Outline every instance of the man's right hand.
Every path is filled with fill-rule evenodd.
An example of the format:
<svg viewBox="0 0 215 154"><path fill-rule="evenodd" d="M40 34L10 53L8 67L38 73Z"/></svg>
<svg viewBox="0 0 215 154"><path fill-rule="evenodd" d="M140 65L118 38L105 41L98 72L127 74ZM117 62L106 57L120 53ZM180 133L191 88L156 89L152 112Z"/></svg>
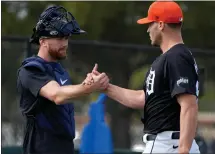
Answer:
<svg viewBox="0 0 215 154"><path fill-rule="evenodd" d="M111 84L110 85L108 81L108 84L104 83L103 85L107 86L108 87L103 89L106 91L104 91L107 95L109 97L122 104L123 105L127 106L127 107L139 109L143 109L145 104L145 92L142 90L133 90L127 89ZM90 85L94 84L95 80L96 82L97 77L101 76L102 73L98 72L97 67L98 69L98 65L96 64L91 73L88 73L87 77L84 81L83 84Z"/></svg>
<svg viewBox="0 0 215 154"><path fill-rule="evenodd" d="M109 79L107 75L104 73L94 73L93 72L97 72L98 66L96 63L95 65L92 72L92 73L88 73L86 78L83 82L82 84L87 85L91 87L95 90L104 90L108 87L109 83Z"/></svg>

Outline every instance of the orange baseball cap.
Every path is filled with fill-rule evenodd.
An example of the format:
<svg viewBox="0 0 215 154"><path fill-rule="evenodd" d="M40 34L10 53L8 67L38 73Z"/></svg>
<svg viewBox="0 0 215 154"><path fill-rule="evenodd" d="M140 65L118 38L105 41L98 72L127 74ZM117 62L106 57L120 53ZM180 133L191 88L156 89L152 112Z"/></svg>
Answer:
<svg viewBox="0 0 215 154"><path fill-rule="evenodd" d="M140 19L136 22L139 24L147 24L153 22L157 22L161 21L165 23L179 23L183 21L183 13L180 7L176 2L172 1L154 1L150 6L148 12L148 16L145 18Z"/></svg>

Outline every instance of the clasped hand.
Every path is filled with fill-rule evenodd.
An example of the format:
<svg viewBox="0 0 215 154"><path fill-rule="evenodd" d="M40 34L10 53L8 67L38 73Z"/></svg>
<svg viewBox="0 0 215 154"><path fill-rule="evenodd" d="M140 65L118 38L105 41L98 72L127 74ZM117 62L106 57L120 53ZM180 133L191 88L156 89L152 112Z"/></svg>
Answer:
<svg viewBox="0 0 215 154"><path fill-rule="evenodd" d="M105 74L107 73L102 72L104 73L99 73L97 69L98 69L98 65L96 63L91 73L88 73L86 78L82 83L83 85L87 85L91 86L93 90L104 90L108 87L109 83L109 77Z"/></svg>

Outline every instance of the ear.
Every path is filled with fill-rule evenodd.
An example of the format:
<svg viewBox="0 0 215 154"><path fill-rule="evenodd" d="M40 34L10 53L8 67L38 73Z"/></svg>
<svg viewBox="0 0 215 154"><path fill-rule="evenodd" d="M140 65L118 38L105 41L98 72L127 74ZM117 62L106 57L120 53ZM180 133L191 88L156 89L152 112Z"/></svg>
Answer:
<svg viewBox="0 0 215 154"><path fill-rule="evenodd" d="M158 27L162 32L165 26L164 22L158 22Z"/></svg>
<svg viewBox="0 0 215 154"><path fill-rule="evenodd" d="M39 41L41 46L45 46L46 48L47 45L45 39L41 38L40 39Z"/></svg>
<svg viewBox="0 0 215 154"><path fill-rule="evenodd" d="M42 46L44 42L43 39L39 39L39 42L41 46Z"/></svg>

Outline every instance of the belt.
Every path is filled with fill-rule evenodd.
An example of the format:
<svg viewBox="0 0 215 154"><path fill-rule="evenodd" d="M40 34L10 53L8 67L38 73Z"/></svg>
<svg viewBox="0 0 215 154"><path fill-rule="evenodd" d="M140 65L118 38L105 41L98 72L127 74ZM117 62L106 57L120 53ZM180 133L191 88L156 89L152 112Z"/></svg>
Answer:
<svg viewBox="0 0 215 154"><path fill-rule="evenodd" d="M157 135L153 135L151 134L146 136L146 140L149 141L155 140ZM171 138L172 139L179 139L180 135L180 132L173 132Z"/></svg>

